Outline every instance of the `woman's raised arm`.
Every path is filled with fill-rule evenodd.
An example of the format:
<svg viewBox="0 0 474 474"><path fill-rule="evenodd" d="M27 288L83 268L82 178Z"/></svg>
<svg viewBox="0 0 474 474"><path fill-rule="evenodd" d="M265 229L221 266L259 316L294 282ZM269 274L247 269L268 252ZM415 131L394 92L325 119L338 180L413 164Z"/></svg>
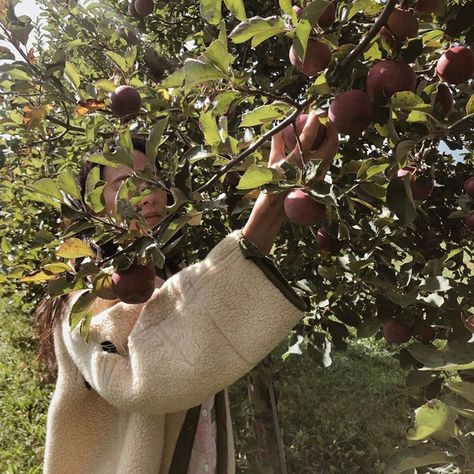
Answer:
<svg viewBox="0 0 474 474"><path fill-rule="evenodd" d="M325 142L316 150L310 150L316 137L319 124L318 116L313 112L310 113L300 138L303 156L301 157L297 146L289 156L285 155L285 146L282 131L273 136L270 156L268 167L279 169L283 162L288 161L301 166L302 159L321 159L323 163L323 177L338 149L338 136L334 125L328 121ZM285 221L284 202L287 192L281 193L272 195L261 193L256 202L249 218L243 230L243 235L257 246L262 253L269 253L282 225Z"/></svg>

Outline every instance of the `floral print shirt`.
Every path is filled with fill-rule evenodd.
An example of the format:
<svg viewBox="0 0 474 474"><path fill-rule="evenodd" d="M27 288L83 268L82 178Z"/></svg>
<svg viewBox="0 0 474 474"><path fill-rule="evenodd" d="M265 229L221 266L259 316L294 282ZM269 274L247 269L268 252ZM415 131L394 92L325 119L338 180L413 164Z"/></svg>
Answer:
<svg viewBox="0 0 474 474"><path fill-rule="evenodd" d="M192 451L188 474L215 474L217 465L217 454L216 435L217 431L216 422L216 417L214 404L215 396L213 395L202 404L200 416L197 427L196 435Z"/></svg>

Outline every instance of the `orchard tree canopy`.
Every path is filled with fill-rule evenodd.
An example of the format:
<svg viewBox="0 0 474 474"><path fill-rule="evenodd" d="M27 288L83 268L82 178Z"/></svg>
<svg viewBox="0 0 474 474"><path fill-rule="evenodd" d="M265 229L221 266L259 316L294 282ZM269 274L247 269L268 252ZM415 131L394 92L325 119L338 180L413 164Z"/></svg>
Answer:
<svg viewBox="0 0 474 474"><path fill-rule="evenodd" d="M15 13L15 0L1 13L0 36L10 47L0 47L0 168L0 272L1 292L14 302L39 297L46 282L51 296L89 288L72 311L71 325L80 325L86 338L92 299L112 288L112 272L151 261L159 269L172 255L185 254L189 264L201 258L231 230L243 227L259 192L289 193L284 205L289 218L271 253L287 279L305 295L311 307L289 338L288 354L306 352L320 365L328 366L332 349L344 349L348 338L385 337L389 343L400 344L399 362L407 369L407 393L415 411L408 446L390 461L393 474L426 465L453 465L461 470L474 464L474 448L471 437L474 404L474 345L469 342L474 331L473 255L474 207L474 80L474 2L434 0L397 0L281 1L209 0L154 2L39 0L42 11L37 25ZM310 110L320 114L317 148L324 141L326 121L333 121L340 134L340 148L326 175L318 160L284 167L284 176L267 167L270 137L282 130L288 152L299 145L298 135ZM122 183L117 198L117 219L104 214L103 183L97 167L89 175L83 197L76 182L82 160L114 167L131 163L132 138L145 140L148 159L159 163L160 173L136 172ZM149 232L136 205L149 190L137 192L138 181L165 188L174 196L166 219ZM106 258L97 252L100 245L114 241L117 251Z"/></svg>

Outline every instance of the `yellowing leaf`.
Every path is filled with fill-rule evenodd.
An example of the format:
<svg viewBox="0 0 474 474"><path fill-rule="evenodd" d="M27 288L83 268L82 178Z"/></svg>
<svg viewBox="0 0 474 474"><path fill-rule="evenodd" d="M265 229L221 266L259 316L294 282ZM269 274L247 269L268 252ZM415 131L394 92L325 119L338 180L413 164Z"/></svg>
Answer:
<svg viewBox="0 0 474 474"><path fill-rule="evenodd" d="M35 107L24 106L23 112L24 110L23 123L26 127L30 129L38 127L41 123L48 112L52 107L48 105L43 106Z"/></svg>
<svg viewBox="0 0 474 474"><path fill-rule="evenodd" d="M20 281L23 282L28 282L37 283L45 281L52 280L56 278L56 276L51 274L46 274L45 272L41 271L29 276L20 277Z"/></svg>
<svg viewBox="0 0 474 474"><path fill-rule="evenodd" d="M62 244L60 246L56 253L57 257L68 258L92 257L96 255L94 253L87 243L77 238L72 238L67 240Z"/></svg>

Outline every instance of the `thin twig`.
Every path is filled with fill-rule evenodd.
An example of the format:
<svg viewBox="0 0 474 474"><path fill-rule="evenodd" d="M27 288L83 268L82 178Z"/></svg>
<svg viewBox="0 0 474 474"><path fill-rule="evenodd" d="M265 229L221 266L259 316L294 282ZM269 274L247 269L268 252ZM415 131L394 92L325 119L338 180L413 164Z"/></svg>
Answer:
<svg viewBox="0 0 474 474"><path fill-rule="evenodd" d="M297 107L295 111L278 125L274 127L266 133L252 145L219 169L219 170L211 179L194 192L198 194L210 188L214 184L216 180L234 166L244 160L248 156L258 149L259 147L277 133L293 122L298 115L310 104L315 100L311 98L307 100Z"/></svg>

